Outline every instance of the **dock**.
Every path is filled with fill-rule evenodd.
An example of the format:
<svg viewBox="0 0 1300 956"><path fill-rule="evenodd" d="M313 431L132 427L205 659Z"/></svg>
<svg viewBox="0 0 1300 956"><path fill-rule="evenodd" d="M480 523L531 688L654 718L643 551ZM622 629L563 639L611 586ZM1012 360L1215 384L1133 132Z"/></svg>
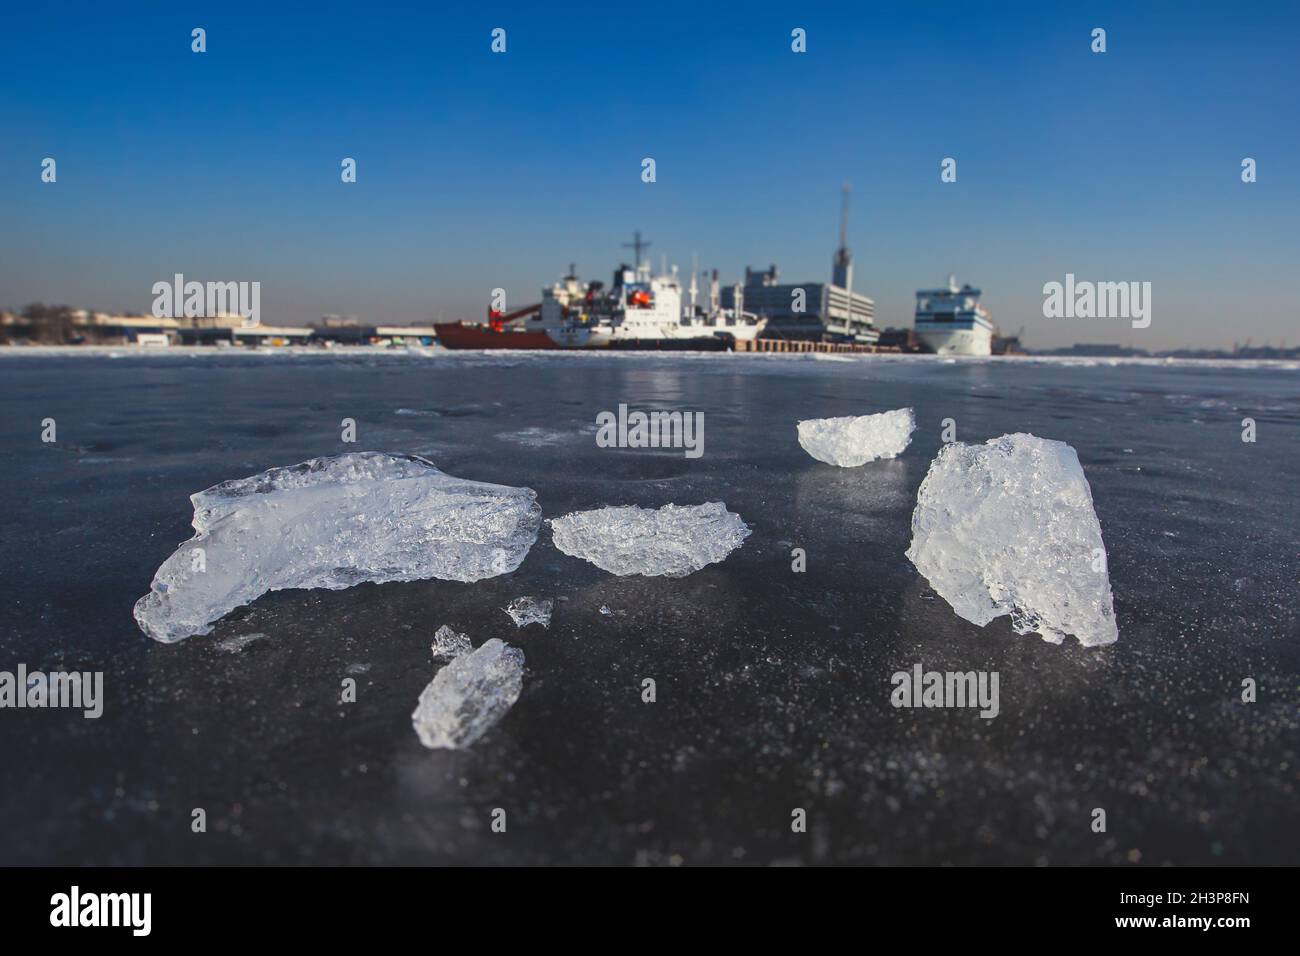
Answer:
<svg viewBox="0 0 1300 956"><path fill-rule="evenodd" d="M804 340L780 339L754 339L745 341L736 341L734 350L738 352L787 353L845 353L868 354L898 353L902 350L895 346L882 346L859 343L838 343Z"/></svg>

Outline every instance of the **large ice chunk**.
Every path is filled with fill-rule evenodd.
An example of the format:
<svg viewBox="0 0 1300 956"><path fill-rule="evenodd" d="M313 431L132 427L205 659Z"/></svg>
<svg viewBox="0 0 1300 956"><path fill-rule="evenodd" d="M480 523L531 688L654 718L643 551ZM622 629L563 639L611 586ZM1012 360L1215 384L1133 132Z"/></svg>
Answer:
<svg viewBox="0 0 1300 956"><path fill-rule="evenodd" d="M470 746L501 719L517 700L521 692L525 658L522 651L494 638L473 651L456 657L439 671L421 693L412 716L413 725L424 747L458 749Z"/></svg>
<svg viewBox="0 0 1300 956"><path fill-rule="evenodd" d="M693 506L667 505L657 510L630 506L609 507L571 514L551 521L554 543L563 552L586 560L615 575L685 576L710 564L724 560L751 532L739 515L727 511L725 503L714 502Z"/></svg>
<svg viewBox="0 0 1300 956"><path fill-rule="evenodd" d="M1089 487L1075 450L1067 444L1020 433L993 439L981 446L952 443L943 447L920 486L912 521L913 540L906 555L958 615L982 627L999 615L1010 614L1017 634L1038 631L1047 642L1059 643L1071 633L1086 647L1114 643L1118 637L1103 542Z"/></svg>
<svg viewBox="0 0 1300 956"><path fill-rule="evenodd" d="M364 582L407 581L432 578L469 582L513 571L524 560L540 529L541 511L532 490L464 480L444 474L426 460L412 456L366 452L314 459L294 466L274 468L248 478L224 482L192 496L195 534L158 568L149 592L135 605L135 619L147 635L165 643L209 632L213 621L266 592L290 588L345 588Z"/></svg>
<svg viewBox="0 0 1300 956"><path fill-rule="evenodd" d="M893 458L902 453L910 443L915 426L915 415L910 407L877 414L807 420L798 422L798 439L805 451L819 461L842 467L856 467L877 459Z"/></svg>

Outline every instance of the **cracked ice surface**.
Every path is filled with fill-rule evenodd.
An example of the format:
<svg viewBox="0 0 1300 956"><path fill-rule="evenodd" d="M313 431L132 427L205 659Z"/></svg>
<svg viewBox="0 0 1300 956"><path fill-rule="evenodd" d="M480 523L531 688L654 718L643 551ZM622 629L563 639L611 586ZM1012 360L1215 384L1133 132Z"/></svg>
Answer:
<svg viewBox="0 0 1300 956"><path fill-rule="evenodd" d="M269 591L296 588L342 589L364 582L408 581L434 578L470 582L512 571L522 562L536 538L542 515L533 490L464 480L444 474L426 460L412 456L367 452L313 459L294 466L274 468L251 477L223 482L191 496L195 534L158 568L149 592L134 605L137 624L152 638L166 643L209 632L214 621Z"/></svg>
<svg viewBox="0 0 1300 956"><path fill-rule="evenodd" d="M739 547L751 532L739 515L727 511L725 503L714 502L693 506L668 505L656 510L630 506L610 507L571 514L551 521L554 543L564 553L582 558L615 575L685 576L710 564L724 560L730 552Z"/></svg>
<svg viewBox="0 0 1300 956"><path fill-rule="evenodd" d="M533 623L539 623L548 629L550 622L554 605L553 599L538 600L529 596L522 596L511 601L508 606L504 609L518 627L523 627Z"/></svg>
<svg viewBox="0 0 1300 956"><path fill-rule="evenodd" d="M431 649L434 660L450 660L471 651L472 645L467 635L455 632L449 625L442 625L435 634Z"/></svg>
<svg viewBox="0 0 1300 956"><path fill-rule="evenodd" d="M421 693L412 716L413 726L424 747L457 749L470 746L499 721L517 700L521 692L525 657L522 651L494 638L475 650L457 657L439 671Z"/></svg>
<svg viewBox="0 0 1300 956"><path fill-rule="evenodd" d="M877 459L893 458L902 453L910 443L915 426L915 415L910 407L877 414L806 420L798 422L798 440L806 452L819 461L842 467L855 467Z"/></svg>
<svg viewBox="0 0 1300 956"><path fill-rule="evenodd" d="M912 523L913 539L907 556L958 615L980 626L1009 613L1018 635L1037 631L1047 642L1058 643L1073 633L1084 647L1114 643L1118 637L1101 533L1088 484L1075 450L1067 444L1020 433L994 438L983 445L945 444L920 486Z"/></svg>

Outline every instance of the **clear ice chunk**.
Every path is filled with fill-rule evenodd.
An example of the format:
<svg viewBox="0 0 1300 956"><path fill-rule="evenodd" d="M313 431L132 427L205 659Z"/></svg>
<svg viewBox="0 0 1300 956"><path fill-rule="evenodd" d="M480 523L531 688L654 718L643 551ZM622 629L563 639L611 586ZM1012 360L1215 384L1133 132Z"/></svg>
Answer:
<svg viewBox="0 0 1300 956"><path fill-rule="evenodd" d="M914 410L909 407L871 415L806 420L798 422L798 440L806 452L819 461L842 467L857 467L873 460L893 458L902 453L910 443L915 426Z"/></svg>
<svg viewBox="0 0 1300 956"><path fill-rule="evenodd" d="M997 616L1009 614L1018 635L1036 631L1047 641L1059 644L1070 633L1084 646L1106 645L1118 639L1104 546L1089 487L1075 450L1068 444L1021 433L994 438L983 445L947 444L941 449L920 486L912 521L913 540L906 554L934 590L950 604L958 615L982 627Z"/></svg>
<svg viewBox="0 0 1300 956"><path fill-rule="evenodd" d="M714 502L693 506L667 505L657 510L630 506L608 507L568 515L551 521L554 543L564 553L584 559L613 574L682 577L725 558L742 543L751 532L739 515L727 511L725 503Z"/></svg>
<svg viewBox="0 0 1300 956"><path fill-rule="evenodd" d="M529 596L522 596L511 601L504 610L519 628L536 622L549 629L554 603L552 599L539 600Z"/></svg>
<svg viewBox="0 0 1300 956"><path fill-rule="evenodd" d="M470 746L499 721L517 700L521 692L525 658L522 651L494 638L473 651L458 656L440 670L421 693L412 716L413 726L422 744L431 749L458 749Z"/></svg>
<svg viewBox="0 0 1300 956"><path fill-rule="evenodd" d="M450 660L472 651L472 645L467 635L456 632L449 625L442 625L436 632L431 646L433 658L437 660Z"/></svg>
<svg viewBox="0 0 1300 956"><path fill-rule="evenodd" d="M134 615L141 629L152 638L166 643L209 632L215 620L269 591L296 588L342 589L364 582L408 581L434 578L470 582L512 571L524 560L540 529L541 509L532 490L466 480L447 475L420 457L367 452L314 459L294 466L274 468L248 478L227 481L192 495L194 535L158 568L149 593L136 602Z"/></svg>

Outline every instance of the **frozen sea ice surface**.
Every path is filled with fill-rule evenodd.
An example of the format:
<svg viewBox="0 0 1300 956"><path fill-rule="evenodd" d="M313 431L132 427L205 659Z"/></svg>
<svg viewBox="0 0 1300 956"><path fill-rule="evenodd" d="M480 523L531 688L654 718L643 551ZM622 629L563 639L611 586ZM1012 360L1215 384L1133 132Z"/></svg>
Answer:
<svg viewBox="0 0 1300 956"><path fill-rule="evenodd" d="M524 627L530 624L538 623L549 629L554 604L553 599L545 599L539 600L529 596L522 596L511 601L504 609L518 627Z"/></svg>
<svg viewBox="0 0 1300 956"><path fill-rule="evenodd" d="M470 746L499 721L517 700L521 692L525 659L522 651L494 638L472 652L461 654L441 669L421 693L412 716L413 726L422 744L431 749L458 749Z"/></svg>
<svg viewBox="0 0 1300 956"><path fill-rule="evenodd" d="M857 467L873 460L893 458L902 453L910 443L915 426L915 415L910 407L877 414L806 420L798 422L798 440L806 452L819 461L842 467Z"/></svg>
<svg viewBox="0 0 1300 956"><path fill-rule="evenodd" d="M533 490L478 482L448 476L423 458L366 451L322 458L219 484L191 496L195 534L158 568L149 592L135 604L135 619L144 632L158 641L171 642L210 632L213 621L269 591L296 588L342 589L364 582L412 581L433 578L470 582L515 570L527 555L540 528L541 510Z"/></svg>
<svg viewBox="0 0 1300 956"><path fill-rule="evenodd" d="M752 533L739 515L727 511L724 503L712 502L694 506L667 505L658 509L645 509L635 506L607 507L568 515L551 521L554 543L564 553L584 559L615 575L685 576L710 564L722 561Z"/></svg>
<svg viewBox="0 0 1300 956"><path fill-rule="evenodd" d="M1002 436L977 446L951 442L942 448L921 484L912 520L913 539L906 555L959 616L982 627L997 616L1010 614L1017 634L1036 632L1054 644L1073 634L1083 646L1109 645L1118 638L1103 542L1088 483L1074 449L1067 444L1021 433Z"/></svg>

